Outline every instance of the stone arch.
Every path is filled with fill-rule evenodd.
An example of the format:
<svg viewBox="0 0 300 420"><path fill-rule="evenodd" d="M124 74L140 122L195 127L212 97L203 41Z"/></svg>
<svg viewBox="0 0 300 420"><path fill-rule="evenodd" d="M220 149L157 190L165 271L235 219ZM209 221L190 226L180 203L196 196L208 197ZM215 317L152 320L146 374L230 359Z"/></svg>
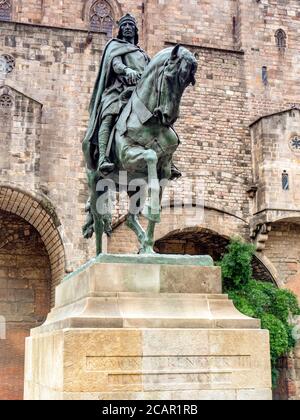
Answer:
<svg viewBox="0 0 300 420"><path fill-rule="evenodd" d="M206 229L214 231L219 235L228 238L239 235L248 241L249 237L249 226L247 222L238 216L217 208L207 207L200 209L199 213L196 212L196 207L183 207L172 205L169 207L162 207L161 223L156 226L155 237L156 241L166 236L171 232L179 232L183 229ZM125 221L125 217L116 222L113 228L114 232L111 239L108 242L108 251L112 253L135 253L138 249L138 244L135 235L126 226ZM148 222L141 218L141 224L145 227Z"/></svg>
<svg viewBox="0 0 300 420"><path fill-rule="evenodd" d="M195 217L194 208L186 209L174 206L170 208L163 208L161 223L157 225L155 234L156 246L156 251L163 253L175 253L207 254L211 255L214 260L220 259L225 252L230 239L235 236L239 236L249 242L249 224L238 215L217 207L211 205L204 208L201 220L196 221ZM115 223L113 235L108 242L108 251L112 253L136 253L138 249L138 244L134 235L125 225L125 217ZM253 260L253 272L256 279L275 283L279 285L279 277L276 272L275 268L269 260L257 253L258 257ZM147 222L142 219L141 222L144 228Z"/></svg>
<svg viewBox="0 0 300 420"><path fill-rule="evenodd" d="M254 268L255 278L258 280L260 280L274 283L278 288L283 288L284 284L280 278L279 274L275 266L274 265L267 256L262 254L261 252L257 252L254 257L253 268Z"/></svg>
<svg viewBox="0 0 300 420"><path fill-rule="evenodd" d="M156 235L156 239L161 238L172 231L180 231L183 229L208 229L225 238L229 238L235 236L240 236L246 240L249 238L249 227L247 221L243 219L238 215L233 212L226 211L225 209L210 205L205 205L203 209L199 209L197 210L195 206L186 208L174 205L170 208L163 208L162 215L162 223L157 226Z"/></svg>
<svg viewBox="0 0 300 420"><path fill-rule="evenodd" d="M1 315L5 320L5 339L0 341L0 369L1 373L0 390L0 399L23 399L25 337L30 336L30 330L39 326L44 322L50 310L51 300L51 270L49 256L41 237L37 230L23 218L12 212L8 212L0 209L0 309Z"/></svg>
<svg viewBox="0 0 300 420"><path fill-rule="evenodd" d="M63 242L59 230L60 223L55 210L48 198L40 194L29 192L25 192L16 186L10 184L6 185L1 184L0 187L0 210L17 215L33 226L40 235L49 256L51 269L52 285L52 301L53 299L55 286L60 282L64 275L65 271L65 255ZM3 241L10 241L9 235L3 239Z"/></svg>
<svg viewBox="0 0 300 420"><path fill-rule="evenodd" d="M229 237L218 234L216 231L209 229L196 226L193 228L189 227L189 228L178 229L171 232L156 241L155 246L155 251L164 254L178 254L201 255L209 255L216 261L220 259L223 255L229 242Z"/></svg>

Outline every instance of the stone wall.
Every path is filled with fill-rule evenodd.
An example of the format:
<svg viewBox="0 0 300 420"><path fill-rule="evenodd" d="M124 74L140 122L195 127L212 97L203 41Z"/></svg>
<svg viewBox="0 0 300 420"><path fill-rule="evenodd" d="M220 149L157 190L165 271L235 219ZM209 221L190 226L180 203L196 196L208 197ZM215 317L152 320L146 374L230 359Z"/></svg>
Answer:
<svg viewBox="0 0 300 420"><path fill-rule="evenodd" d="M232 48L236 41L233 24L233 19L238 13L237 0L225 0L221 2L217 0L190 0L186 2L166 0L146 0L142 2L134 0L111 0L109 1L99 1L100 4L109 4L112 17L117 21L123 13L129 12L135 15L139 24L142 44L149 49L151 54L163 48L165 42L169 41L192 44L201 44L209 46L221 46ZM18 7L14 8L13 18L24 23L36 23L47 25L80 29L89 29L89 9L97 0L65 0L58 2L54 0L41 0L35 1L19 0Z"/></svg>
<svg viewBox="0 0 300 420"><path fill-rule="evenodd" d="M0 218L0 315L6 319L6 340L0 339L0 399L23 399L23 382L25 337L29 335L30 329L39 325L45 320L50 308L50 291L51 277L49 259L43 243L34 228L20 218L1 211Z"/></svg>
<svg viewBox="0 0 300 420"><path fill-rule="evenodd" d="M46 194L56 208L62 227L62 234L67 256L67 270L71 270L88 259L93 253L93 246L81 238L81 226L84 220L84 208L87 196L84 165L81 147L81 142L86 129L88 116L88 106L102 51L106 38L100 34L95 34L92 46L86 43L87 33L61 29L53 29L1 22L0 44L1 52L12 55L15 60L15 69L6 76L2 82L4 89L14 92L17 97L11 110L12 114L3 115L0 108L0 118L5 119L4 129L1 135L4 139L1 148L1 159L6 160L1 167L0 183L12 180L25 191L31 186L33 190Z"/></svg>
<svg viewBox="0 0 300 420"><path fill-rule="evenodd" d="M40 141L41 129L42 105L34 100L15 90L4 85L0 89L0 122L1 126L0 139L0 179L4 179L7 182L14 182L25 187L23 189L32 190L39 189L40 169L41 145Z"/></svg>
<svg viewBox="0 0 300 420"><path fill-rule="evenodd" d="M275 400L299 400L300 398L300 341L299 341L293 353L292 353L287 357L280 359L278 364L279 376L278 385L273 394Z"/></svg>
<svg viewBox="0 0 300 420"><path fill-rule="evenodd" d="M272 229L269 236L264 253L273 263L276 267L278 271L278 276L288 288L292 290L300 297L300 225L286 222L279 222L272 224Z"/></svg>
<svg viewBox="0 0 300 420"><path fill-rule="evenodd" d="M289 217L291 211L297 212L300 205L299 185L300 175L299 155L300 147L297 142L300 131L300 110L295 109L264 118L259 121L251 128L253 145L252 148L254 165L253 180L258 189L255 197L253 209L253 214L280 210L281 213L280 218ZM283 184L283 176L285 173L288 178L288 185L285 190ZM282 213L286 211L285 215Z"/></svg>
<svg viewBox="0 0 300 420"><path fill-rule="evenodd" d="M299 27L300 17L298 0L263 0L259 1L253 0L240 0L239 4L241 24L241 46L245 53L245 75L247 86L249 115L253 121L260 116L283 110L300 101L300 87L298 81L298 77L300 66L300 60L298 52L299 44ZM279 49L276 43L275 34L278 29L284 30L286 34L286 48ZM262 71L263 66L267 67L267 78L266 83L263 82Z"/></svg>
<svg viewBox="0 0 300 420"><path fill-rule="evenodd" d="M246 88L243 75L244 58L242 54L228 51L219 51L211 49L196 47L192 49L199 58L199 67L196 86L188 88L184 96L181 111L181 115L176 125L180 137L182 142L176 155L175 161L182 170L184 177L198 180L197 182L204 182L204 195L205 205L210 205L229 212L234 212L245 219L249 214L249 201L246 192L252 179L251 168L251 143L248 128L248 118L246 104Z"/></svg>

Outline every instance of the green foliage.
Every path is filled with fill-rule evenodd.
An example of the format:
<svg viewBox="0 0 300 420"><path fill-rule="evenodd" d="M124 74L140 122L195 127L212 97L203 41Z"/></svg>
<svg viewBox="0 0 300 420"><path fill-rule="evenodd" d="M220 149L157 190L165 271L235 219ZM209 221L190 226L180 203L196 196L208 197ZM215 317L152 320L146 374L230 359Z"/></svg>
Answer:
<svg viewBox="0 0 300 420"><path fill-rule="evenodd" d="M288 337L288 333L284 324L278 318L271 314L264 314L261 319L261 325L263 329L268 329L270 333L270 340L271 356L272 366L276 363L278 358L282 356L287 352L289 348Z"/></svg>
<svg viewBox="0 0 300 420"><path fill-rule="evenodd" d="M255 251L255 247L253 245L241 242L239 239L233 239L228 247L228 253L225 254L220 264L222 271L223 283L226 289L239 289L243 287L252 277L252 268L251 263L252 257Z"/></svg>
<svg viewBox="0 0 300 420"><path fill-rule="evenodd" d="M239 311L247 316L261 319L262 329L269 329L270 337L270 345L272 368L273 383L277 384L278 374L276 368L278 359L290 351L296 345L292 335L292 327L290 324L290 316L295 316L300 315L300 308L296 297L292 292L282 289L278 289L274 284L253 280L252 273L251 263L255 250L252 245L246 244L237 239L233 239L228 247L228 251L219 264L222 269L222 275L224 287L229 296L233 301L236 307Z"/></svg>

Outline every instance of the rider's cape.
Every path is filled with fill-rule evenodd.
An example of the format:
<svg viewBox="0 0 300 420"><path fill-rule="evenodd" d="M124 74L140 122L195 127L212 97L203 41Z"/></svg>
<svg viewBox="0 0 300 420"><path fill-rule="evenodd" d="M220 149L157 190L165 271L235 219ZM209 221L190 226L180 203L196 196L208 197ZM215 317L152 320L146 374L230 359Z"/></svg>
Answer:
<svg viewBox="0 0 300 420"><path fill-rule="evenodd" d="M139 47L119 39L113 39L108 42L104 50L103 55L94 88L89 108L90 117L87 131L83 143L83 148L87 162L87 165L90 169L94 167L93 157L94 153L94 147L92 143L97 143L97 141L94 142L94 137L98 135L101 111L101 99L104 91L114 82L115 76L112 66L113 59L119 56L123 56L129 53L139 50Z"/></svg>

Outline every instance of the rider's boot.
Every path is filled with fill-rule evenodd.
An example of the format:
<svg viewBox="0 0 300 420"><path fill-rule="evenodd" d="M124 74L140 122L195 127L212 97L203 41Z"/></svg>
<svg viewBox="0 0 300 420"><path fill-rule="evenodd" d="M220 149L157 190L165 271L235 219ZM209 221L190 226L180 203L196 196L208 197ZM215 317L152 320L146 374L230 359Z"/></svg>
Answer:
<svg viewBox="0 0 300 420"><path fill-rule="evenodd" d="M105 121L104 121L99 131L99 137L98 142L99 150L99 154L98 171L106 174L111 172L114 170L115 166L114 164L110 162L109 158L106 155L106 151L111 129L110 124L105 124Z"/></svg>

